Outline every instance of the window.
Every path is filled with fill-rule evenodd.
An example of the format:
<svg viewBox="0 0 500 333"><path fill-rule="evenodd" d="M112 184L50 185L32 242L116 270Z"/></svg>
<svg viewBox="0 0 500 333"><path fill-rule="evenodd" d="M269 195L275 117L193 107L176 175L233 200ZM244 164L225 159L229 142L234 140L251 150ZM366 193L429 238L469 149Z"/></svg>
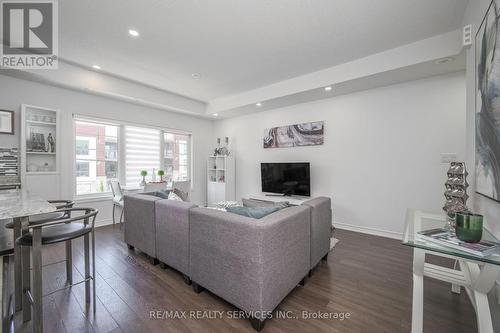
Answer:
<svg viewBox="0 0 500 333"><path fill-rule="evenodd" d="M119 127L112 125L80 121L75 121L75 134L76 180L76 195L96 193L108 192L107 180L118 178L117 170L118 168L118 137Z"/></svg>
<svg viewBox="0 0 500 333"><path fill-rule="evenodd" d="M89 177L89 173L90 163L88 162L82 161L78 161L76 164L76 176L79 177Z"/></svg>
<svg viewBox="0 0 500 333"><path fill-rule="evenodd" d="M79 155L88 155L89 153L89 144L88 140L84 139L77 139L75 143L76 154Z"/></svg>
<svg viewBox="0 0 500 333"><path fill-rule="evenodd" d="M76 184L75 189L76 195L85 195L111 191L107 184L109 179L119 179L122 185L129 187L139 187L142 181L141 170L147 171L146 181L159 180L157 173L160 168L166 171L163 179L168 182L189 180L191 171L191 135L187 134L173 133L153 128L123 125L83 119L75 119L75 172Z"/></svg>
<svg viewBox="0 0 500 333"><path fill-rule="evenodd" d="M169 181L182 181L189 180L190 176L190 154L189 150L190 144L190 136L181 134L169 133L165 132L163 136L164 138L164 157L163 166L165 173L165 180Z"/></svg>
<svg viewBox="0 0 500 333"><path fill-rule="evenodd" d="M140 173L143 169L149 173L147 179L152 179L153 169L157 172L160 168L161 141L160 140L161 134L160 130L139 127L125 126L125 172L125 182L127 186L139 186L142 180Z"/></svg>

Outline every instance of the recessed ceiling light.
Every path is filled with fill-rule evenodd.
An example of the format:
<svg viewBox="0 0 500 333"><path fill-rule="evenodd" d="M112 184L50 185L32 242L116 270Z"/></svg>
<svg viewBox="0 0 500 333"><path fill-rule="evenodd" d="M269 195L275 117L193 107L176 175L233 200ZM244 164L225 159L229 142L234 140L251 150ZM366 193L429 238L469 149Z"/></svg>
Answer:
<svg viewBox="0 0 500 333"><path fill-rule="evenodd" d="M332 87L330 86L328 86L323 89L326 91L331 91L332 89Z"/></svg>
<svg viewBox="0 0 500 333"><path fill-rule="evenodd" d="M131 29L127 32L132 36L134 37L138 37L139 36L139 32L137 30Z"/></svg>
<svg viewBox="0 0 500 333"><path fill-rule="evenodd" d="M451 62L455 59L451 57L447 57L445 58L439 59L434 62L437 64L444 64L450 62Z"/></svg>
<svg viewBox="0 0 500 333"><path fill-rule="evenodd" d="M102 68L98 65L92 65L92 69L93 68L97 70L100 70Z"/></svg>
<svg viewBox="0 0 500 333"><path fill-rule="evenodd" d="M262 103L259 102L259 103L254 104L258 107L262 106Z"/></svg>
<svg viewBox="0 0 500 333"><path fill-rule="evenodd" d="M216 113L214 113L213 116L216 117L219 115Z"/></svg>
<svg viewBox="0 0 500 333"><path fill-rule="evenodd" d="M190 75L195 79L198 79L202 76L198 73L194 73Z"/></svg>

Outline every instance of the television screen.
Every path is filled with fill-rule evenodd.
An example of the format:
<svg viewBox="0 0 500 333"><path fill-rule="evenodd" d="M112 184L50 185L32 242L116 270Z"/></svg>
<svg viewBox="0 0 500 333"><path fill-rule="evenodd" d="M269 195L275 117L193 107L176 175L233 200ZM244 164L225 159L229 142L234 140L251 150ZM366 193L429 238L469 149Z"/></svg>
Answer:
<svg viewBox="0 0 500 333"><path fill-rule="evenodd" d="M306 162L301 162L299 163L261 163L262 192L276 193L278 194L289 195L310 196L310 165Z"/></svg>

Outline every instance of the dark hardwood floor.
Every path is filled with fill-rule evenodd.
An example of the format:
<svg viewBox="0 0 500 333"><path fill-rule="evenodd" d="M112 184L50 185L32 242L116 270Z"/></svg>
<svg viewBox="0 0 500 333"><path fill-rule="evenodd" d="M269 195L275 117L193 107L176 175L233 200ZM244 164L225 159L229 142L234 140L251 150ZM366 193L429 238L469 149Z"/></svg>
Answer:
<svg viewBox="0 0 500 333"><path fill-rule="evenodd" d="M107 226L97 229L97 312L95 316L85 307L83 283L66 291L58 292L44 298L44 322L45 332L218 332L254 332L247 320L228 318L227 314L215 319L150 319L150 311L195 311L199 310L234 311L234 307L209 292L195 294L191 287L184 283L181 274L173 270L151 265L144 254L128 250L118 226ZM275 318L266 322L263 332L409 332L411 324L411 273L412 251L395 240L339 230L335 234L340 241L328 259L328 263L322 263L303 287L298 287L277 307L283 311L291 311L299 319L285 319ZM449 285L432 280L425 279L425 332L476 332L475 313L464 291L461 295L451 294ZM44 295L60 287L65 283L64 263L44 267ZM82 279L83 265L83 241L74 241L74 281ZM349 313L350 319L301 319L302 311ZM56 262L65 258L63 244L46 247L43 254L44 263ZM31 331L30 325L21 325L21 315L16 315L16 331Z"/></svg>

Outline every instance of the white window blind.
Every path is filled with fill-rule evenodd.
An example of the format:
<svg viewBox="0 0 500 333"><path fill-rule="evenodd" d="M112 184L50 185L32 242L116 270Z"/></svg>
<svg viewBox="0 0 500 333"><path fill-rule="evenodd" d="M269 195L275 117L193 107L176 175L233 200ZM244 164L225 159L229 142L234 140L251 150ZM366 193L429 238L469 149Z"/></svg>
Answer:
<svg viewBox="0 0 500 333"><path fill-rule="evenodd" d="M141 171L145 170L149 173L145 180L151 180L153 173L153 168L156 173L161 166L161 131L159 130L148 128L125 126L124 134L125 138L125 180L127 186L138 186L142 180Z"/></svg>

